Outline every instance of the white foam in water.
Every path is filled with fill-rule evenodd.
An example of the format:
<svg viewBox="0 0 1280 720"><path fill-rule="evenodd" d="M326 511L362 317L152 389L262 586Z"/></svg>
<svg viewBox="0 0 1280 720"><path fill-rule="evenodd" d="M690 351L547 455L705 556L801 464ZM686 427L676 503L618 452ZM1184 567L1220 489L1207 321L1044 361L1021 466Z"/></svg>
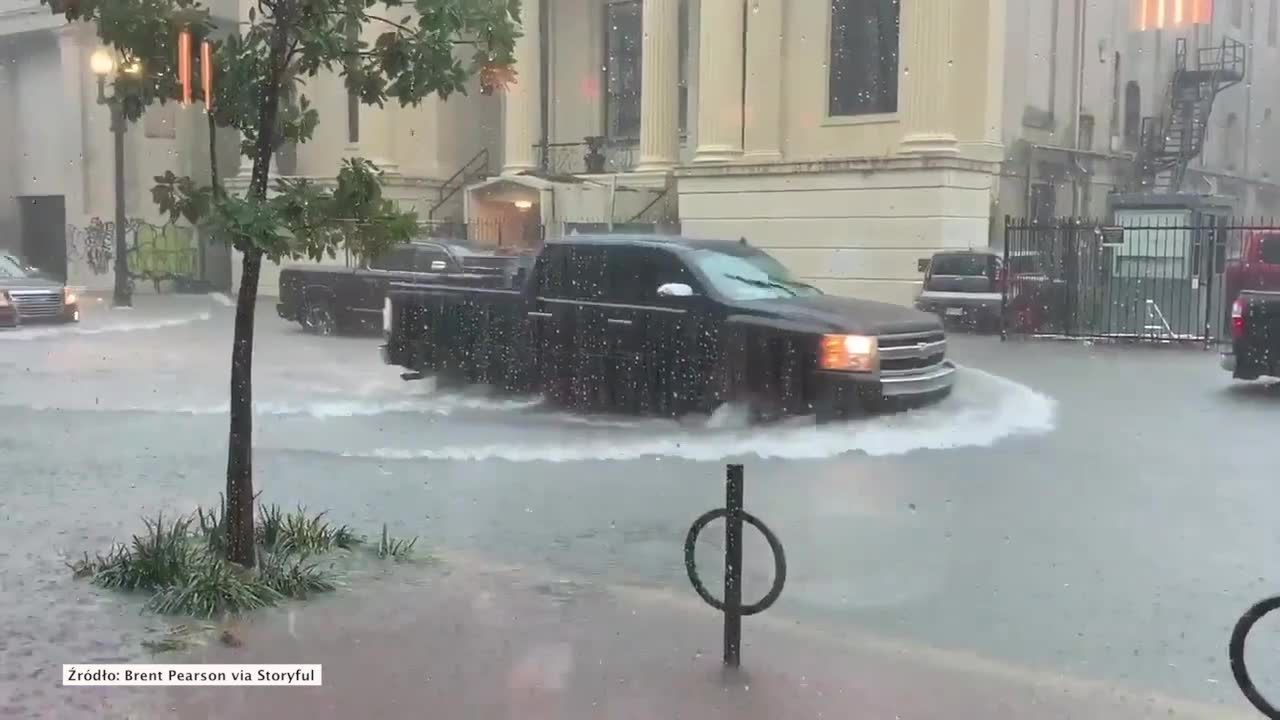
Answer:
<svg viewBox="0 0 1280 720"><path fill-rule="evenodd" d="M915 450L989 446L1010 435L1047 433L1055 427L1055 400L1012 380L971 368L961 368L952 396L939 404L919 410L846 423L816 426L810 417L769 426L738 429L740 409L730 407L716 412L701 431L684 428L632 437L620 434L569 443L552 440L542 443L512 443L432 448L383 449L345 452L343 456L398 460L492 460L562 462L597 460L626 460L659 456L705 461L753 455L761 458L820 459L857 451L876 456L904 454ZM736 428L729 431L715 429L726 425Z"/></svg>
<svg viewBox="0 0 1280 720"><path fill-rule="evenodd" d="M233 307L237 304L231 297L224 293L220 292L213 292L208 295L215 303L225 307Z"/></svg>
<svg viewBox="0 0 1280 720"><path fill-rule="evenodd" d="M292 416L322 419L371 416L394 413L418 413L445 416L457 410L477 410L507 412L529 409L540 405L542 400L517 398L491 398L482 396L458 394L416 395L395 399L343 399L295 401L258 401L254 403L255 414L261 416L287 417ZM226 415L229 411L229 402L179 405L157 403L149 404L99 402L95 397L85 401L71 404L27 403L23 407L39 410L164 413L201 416L210 415Z"/></svg>
<svg viewBox="0 0 1280 720"><path fill-rule="evenodd" d="M64 325L34 328L24 328L8 331L0 330L0 340L26 340L67 335L96 335L106 333L156 330L189 324L195 322L209 320L211 315L208 311L189 316L128 323L121 323L99 326Z"/></svg>

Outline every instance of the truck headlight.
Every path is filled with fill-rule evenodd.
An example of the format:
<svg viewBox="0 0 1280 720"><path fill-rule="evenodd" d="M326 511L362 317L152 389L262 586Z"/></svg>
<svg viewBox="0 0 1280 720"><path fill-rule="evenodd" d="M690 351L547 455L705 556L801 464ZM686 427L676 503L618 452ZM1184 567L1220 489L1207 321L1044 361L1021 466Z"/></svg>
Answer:
<svg viewBox="0 0 1280 720"><path fill-rule="evenodd" d="M392 304L390 298L385 298L382 313L382 326L384 334L390 334L392 323Z"/></svg>
<svg viewBox="0 0 1280 720"><path fill-rule="evenodd" d="M78 297L75 291L69 287L64 287L63 294L64 292L64 297L63 301L64 305L72 305L77 303Z"/></svg>
<svg viewBox="0 0 1280 720"><path fill-rule="evenodd" d="M822 337L819 355L819 368L826 370L867 372L876 372L879 368L878 341L876 337L857 335L829 334Z"/></svg>

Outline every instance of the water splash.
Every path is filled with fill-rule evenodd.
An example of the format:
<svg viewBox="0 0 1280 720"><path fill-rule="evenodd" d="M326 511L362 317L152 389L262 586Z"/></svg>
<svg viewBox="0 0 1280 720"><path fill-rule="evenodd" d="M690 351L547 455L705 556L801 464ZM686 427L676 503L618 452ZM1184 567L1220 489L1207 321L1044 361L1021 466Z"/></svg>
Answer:
<svg viewBox="0 0 1280 720"><path fill-rule="evenodd" d="M815 428L811 418L797 418L780 424L742 429L726 418L710 418L703 429L693 430L685 426L656 433L627 436L616 434L578 441L571 445L555 441L540 443L503 443L425 448L382 448L369 451L346 451L342 456L386 460L483 460L498 459L519 462L566 462L600 460L629 460L650 457L672 457L701 461L716 461L734 457L820 459L856 452L877 456L900 455L916 450L990 446L1009 436L1047 433L1055 427L1056 402L1049 397L1015 381L971 368L962 368L953 397L934 406L916 411Z"/></svg>

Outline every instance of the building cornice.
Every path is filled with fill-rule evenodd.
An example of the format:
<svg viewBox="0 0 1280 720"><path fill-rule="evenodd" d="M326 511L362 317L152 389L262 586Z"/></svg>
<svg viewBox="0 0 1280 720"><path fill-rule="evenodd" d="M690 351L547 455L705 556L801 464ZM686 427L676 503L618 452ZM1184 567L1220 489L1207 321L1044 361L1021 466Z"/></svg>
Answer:
<svg viewBox="0 0 1280 720"><path fill-rule="evenodd" d="M916 171L921 170L948 170L992 174L999 173L1000 164L998 160L975 159L956 155L920 155L916 156L896 156L805 161L793 161L758 163L740 162L711 165L688 165L679 167L676 171L677 178L837 173L862 173Z"/></svg>

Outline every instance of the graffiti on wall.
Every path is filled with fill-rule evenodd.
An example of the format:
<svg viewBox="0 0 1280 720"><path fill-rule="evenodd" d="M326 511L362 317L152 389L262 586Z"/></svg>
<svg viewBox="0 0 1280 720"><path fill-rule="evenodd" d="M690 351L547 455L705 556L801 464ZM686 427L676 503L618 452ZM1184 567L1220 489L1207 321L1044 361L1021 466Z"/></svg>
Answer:
<svg viewBox="0 0 1280 720"><path fill-rule="evenodd" d="M124 229L130 277L137 279L146 279L157 283L163 280L192 279L197 275L197 253L193 229L168 223L157 225L138 218L130 218ZM84 227L67 225L68 258L83 262L94 275L102 275L111 270L115 252L115 223L94 216Z"/></svg>
<svg viewBox="0 0 1280 720"><path fill-rule="evenodd" d="M66 229L68 259L82 261L96 275L105 274L110 269L114 254L114 223L94 217L83 228L69 223Z"/></svg>

